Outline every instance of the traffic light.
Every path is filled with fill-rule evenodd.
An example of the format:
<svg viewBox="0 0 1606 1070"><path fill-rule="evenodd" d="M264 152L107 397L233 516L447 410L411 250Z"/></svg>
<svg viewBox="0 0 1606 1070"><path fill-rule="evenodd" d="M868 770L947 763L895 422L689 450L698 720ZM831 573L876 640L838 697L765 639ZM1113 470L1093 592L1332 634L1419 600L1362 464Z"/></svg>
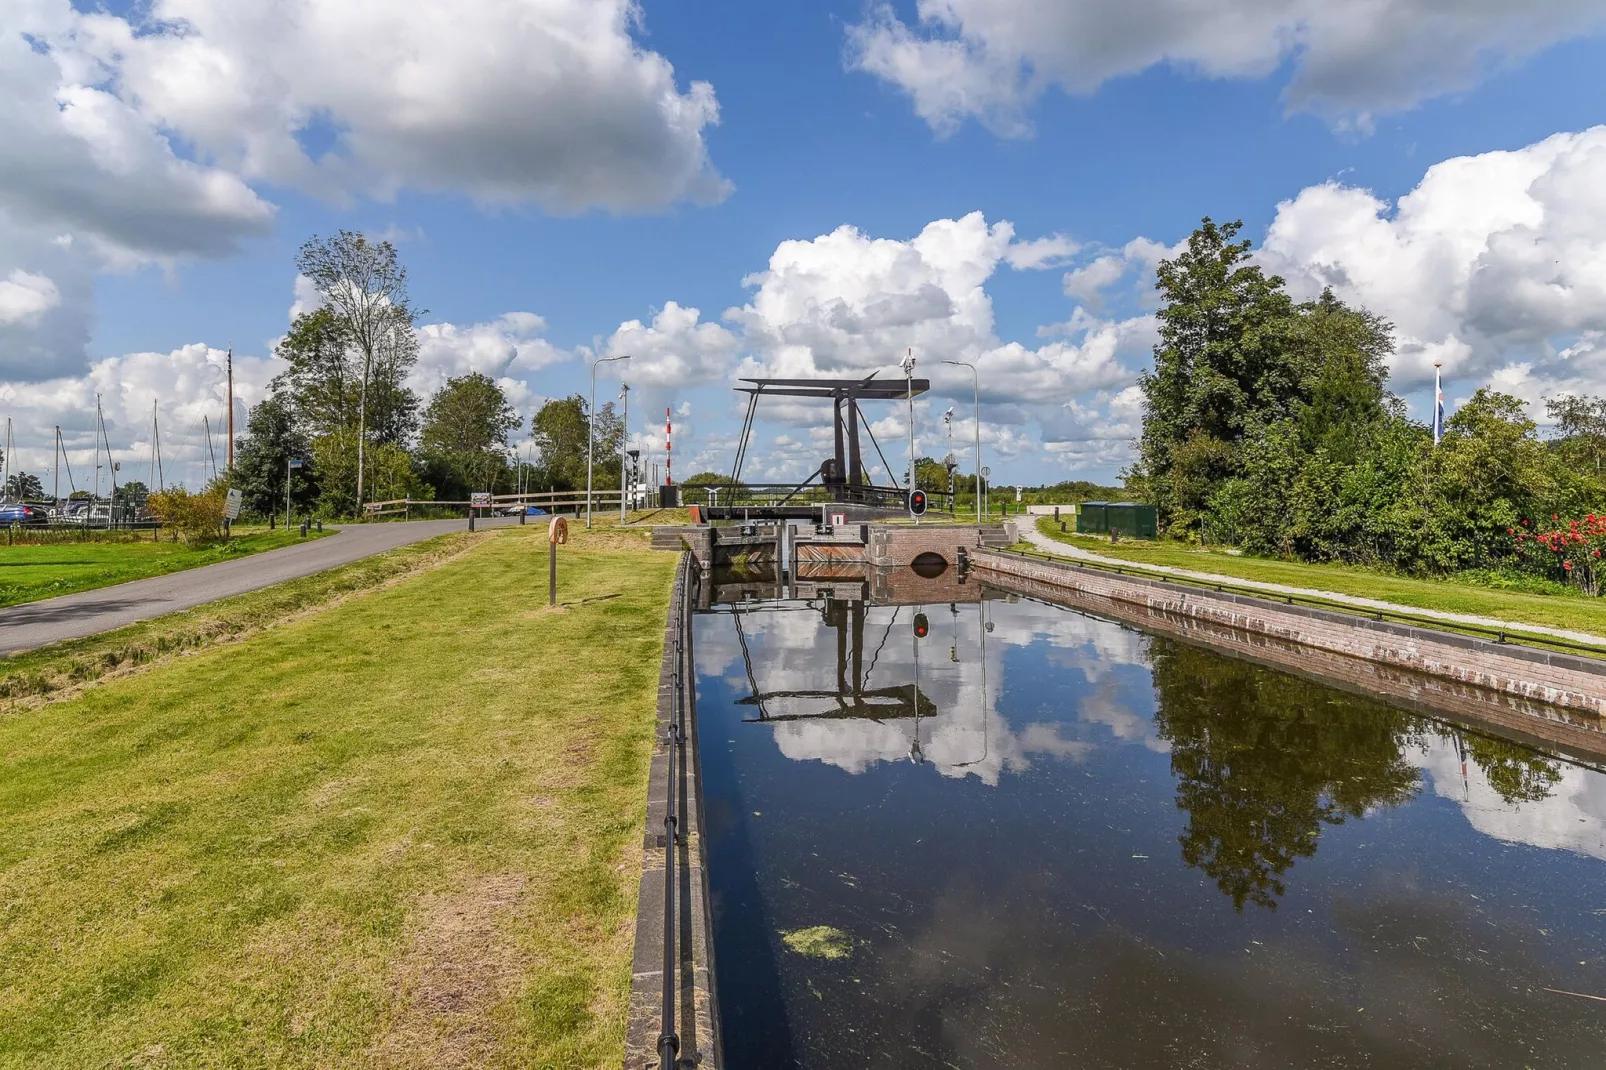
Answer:
<svg viewBox="0 0 1606 1070"><path fill-rule="evenodd" d="M922 490L917 489L910 492L908 499L908 507L911 514L917 517L923 515L927 508L927 494Z"/></svg>
<svg viewBox="0 0 1606 1070"><path fill-rule="evenodd" d="M917 613L914 619L914 634L917 639L922 639L928 636L929 632L929 622L927 616L923 613Z"/></svg>

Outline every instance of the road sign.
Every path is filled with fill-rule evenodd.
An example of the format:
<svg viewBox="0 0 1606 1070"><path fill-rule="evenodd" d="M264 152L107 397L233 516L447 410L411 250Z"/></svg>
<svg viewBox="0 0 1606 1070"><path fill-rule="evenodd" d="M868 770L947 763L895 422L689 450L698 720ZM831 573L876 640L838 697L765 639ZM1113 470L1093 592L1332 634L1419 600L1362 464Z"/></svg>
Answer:
<svg viewBox="0 0 1606 1070"><path fill-rule="evenodd" d="M303 460L300 458L292 457L289 461L289 467L292 469L300 469L303 465Z"/></svg>
<svg viewBox="0 0 1606 1070"><path fill-rule="evenodd" d="M471 506L478 508L487 508L492 505L490 492L471 492Z"/></svg>
<svg viewBox="0 0 1606 1070"><path fill-rule="evenodd" d="M225 517L231 522L238 519L242 508L243 496L241 490L232 487L227 493L225 503Z"/></svg>

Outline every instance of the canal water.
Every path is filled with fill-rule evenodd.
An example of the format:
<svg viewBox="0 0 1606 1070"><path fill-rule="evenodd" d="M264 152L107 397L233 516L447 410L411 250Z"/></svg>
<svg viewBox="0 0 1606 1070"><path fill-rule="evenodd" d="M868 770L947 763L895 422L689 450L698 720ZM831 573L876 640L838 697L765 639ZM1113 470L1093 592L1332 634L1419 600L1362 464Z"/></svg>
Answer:
<svg viewBox="0 0 1606 1070"><path fill-rule="evenodd" d="M698 715L721 1031L729 1069L955 1067L1603 1067L1606 1057L1606 775L1505 740L1074 610L996 593L952 604L876 605L846 597L759 601L710 607L694 621Z"/></svg>

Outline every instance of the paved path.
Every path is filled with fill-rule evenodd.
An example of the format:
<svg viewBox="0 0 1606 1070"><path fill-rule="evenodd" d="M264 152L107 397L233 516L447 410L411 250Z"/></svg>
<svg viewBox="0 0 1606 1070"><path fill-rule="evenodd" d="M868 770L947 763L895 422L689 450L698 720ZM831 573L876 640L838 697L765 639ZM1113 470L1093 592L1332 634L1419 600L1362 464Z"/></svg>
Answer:
<svg viewBox="0 0 1606 1070"><path fill-rule="evenodd" d="M1416 616L1497 629L1514 630L1543 634L1572 641L1606 647L1606 637L1526 623L1506 621L1480 616L1422 608L1321 590L1239 578L1169 566L1146 564L1102 556L1079 547L1057 541L1036 530L1035 525L1021 528L1021 537L1035 547L1059 556L1133 568L1274 593L1313 597L1357 607L1411 614Z"/></svg>
<svg viewBox="0 0 1606 1070"><path fill-rule="evenodd" d="M466 529L466 520L441 520L348 526L327 537L207 566L0 609L0 657L68 639L79 638L327 570L439 534ZM500 526L518 523L515 517L478 520L477 526Z"/></svg>

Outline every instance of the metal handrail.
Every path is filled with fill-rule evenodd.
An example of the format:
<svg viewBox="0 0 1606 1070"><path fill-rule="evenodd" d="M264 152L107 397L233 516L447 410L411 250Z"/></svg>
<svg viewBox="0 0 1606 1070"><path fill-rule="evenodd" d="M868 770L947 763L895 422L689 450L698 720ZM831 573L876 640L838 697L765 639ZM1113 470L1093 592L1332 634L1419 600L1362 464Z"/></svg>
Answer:
<svg viewBox="0 0 1606 1070"><path fill-rule="evenodd" d="M684 763L685 711L686 699L685 674L688 670L685 637L689 625L690 593L688 587L690 554L683 554L676 583L675 604L676 633L672 639L674 660L671 672L671 713L666 735L668 750L666 811L664 821L665 853L664 884L664 915L661 1030L657 1042L661 1070L668 1070L678 1064L680 1040L676 1025L676 1002L679 986L679 956L677 952L676 859L680 824L677 809L679 781L678 767Z"/></svg>
<svg viewBox="0 0 1606 1070"><path fill-rule="evenodd" d="M1578 652L1596 658L1606 657L1606 648L1576 642L1559 637L1512 629L1501 629L1396 611L1362 607L1348 603L1304 595L1289 594L1156 571L1139 565L1121 565L1030 550L1001 549L993 551L1141 578L1196 587L1268 601L1281 601L1289 605L1302 605L1353 616L1370 618L1380 622L1390 621L1436 630L1458 632L1481 638L1492 638L1497 644L1555 648L1567 653Z"/></svg>

